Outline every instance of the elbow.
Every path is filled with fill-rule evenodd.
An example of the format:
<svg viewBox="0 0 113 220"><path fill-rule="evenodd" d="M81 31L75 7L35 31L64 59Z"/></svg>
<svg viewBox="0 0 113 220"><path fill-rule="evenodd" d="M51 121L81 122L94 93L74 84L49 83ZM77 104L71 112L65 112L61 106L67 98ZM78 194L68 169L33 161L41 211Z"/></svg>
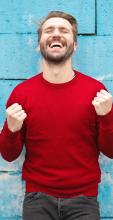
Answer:
<svg viewBox="0 0 113 220"><path fill-rule="evenodd" d="M106 155L108 158L113 159L113 154L111 155L106 154Z"/></svg>
<svg viewBox="0 0 113 220"><path fill-rule="evenodd" d="M101 151L104 155L111 159L113 159L113 152L109 152Z"/></svg>
<svg viewBox="0 0 113 220"><path fill-rule="evenodd" d="M113 159L113 141L112 141L108 138L106 138L106 141L102 142L103 141L100 142L99 147L100 152L101 152L106 156L111 159Z"/></svg>
<svg viewBox="0 0 113 220"><path fill-rule="evenodd" d="M2 158L8 162L14 162L12 161L16 160L16 158L10 157L9 156L4 154L5 153L1 153Z"/></svg>

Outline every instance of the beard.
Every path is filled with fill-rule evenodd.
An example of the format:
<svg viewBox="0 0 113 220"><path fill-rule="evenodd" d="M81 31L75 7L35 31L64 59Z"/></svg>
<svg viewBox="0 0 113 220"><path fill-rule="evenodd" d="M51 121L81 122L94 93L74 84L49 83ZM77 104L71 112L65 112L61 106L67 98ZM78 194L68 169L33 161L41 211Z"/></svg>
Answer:
<svg viewBox="0 0 113 220"><path fill-rule="evenodd" d="M53 43L54 41L53 37L52 39L50 38L47 42L43 43L44 42L40 42L40 51L42 56L47 62L54 63L59 64L57 63L62 63L69 59L73 53L74 49L74 42L70 43L67 47L67 44L64 39L61 39L57 40L57 42L60 41L58 42L62 43L65 48L65 50L63 53L62 51L56 54L54 54L54 52L48 50L48 47L52 41Z"/></svg>

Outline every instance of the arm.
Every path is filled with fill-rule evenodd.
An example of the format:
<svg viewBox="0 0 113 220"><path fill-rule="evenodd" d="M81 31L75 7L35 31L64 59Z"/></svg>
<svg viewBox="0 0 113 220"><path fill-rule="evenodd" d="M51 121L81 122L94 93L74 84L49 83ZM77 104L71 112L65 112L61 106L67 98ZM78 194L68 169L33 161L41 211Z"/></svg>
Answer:
<svg viewBox="0 0 113 220"><path fill-rule="evenodd" d="M108 157L113 159L113 107L112 105L112 109L107 115L103 116L98 116L98 143L100 151L105 155L108 156Z"/></svg>
<svg viewBox="0 0 113 220"><path fill-rule="evenodd" d="M98 146L100 151L110 158L113 158L113 110L112 97L110 93L109 93L105 90L99 90L101 91L97 93L97 98L96 96L92 102L93 106L94 105L97 117L97 121L98 137Z"/></svg>
<svg viewBox="0 0 113 220"><path fill-rule="evenodd" d="M20 154L23 148L25 133L25 126L23 122L23 121L25 118L25 113L23 118L23 112L22 107L18 104L13 104L17 101L14 90L8 100L6 108L7 108L6 113L6 120L4 124L3 128L0 135L0 147L1 153L4 159L10 162L16 159Z"/></svg>
<svg viewBox="0 0 113 220"><path fill-rule="evenodd" d="M21 131L13 132L10 131L7 124L7 119L4 124L3 128L0 135L0 148L2 157L6 160L10 162L16 159L17 159L21 152L23 148L24 142L24 127Z"/></svg>

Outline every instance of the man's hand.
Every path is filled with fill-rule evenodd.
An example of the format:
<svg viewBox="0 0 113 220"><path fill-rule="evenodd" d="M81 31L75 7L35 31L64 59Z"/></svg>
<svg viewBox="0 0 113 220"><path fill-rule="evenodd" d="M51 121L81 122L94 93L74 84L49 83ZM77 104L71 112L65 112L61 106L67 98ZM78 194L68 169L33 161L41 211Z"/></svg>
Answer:
<svg viewBox="0 0 113 220"><path fill-rule="evenodd" d="M97 96L95 97L94 98L92 102L92 103L95 108L97 115L105 115L111 111L112 107L112 95L105 90L101 89L103 90L100 90L100 92L97 92Z"/></svg>
<svg viewBox="0 0 113 220"><path fill-rule="evenodd" d="M17 103L14 103L14 104L7 108L6 111L7 122L9 130L13 132L19 131L22 127L24 119L28 116L27 115L23 109L22 110L22 106Z"/></svg>

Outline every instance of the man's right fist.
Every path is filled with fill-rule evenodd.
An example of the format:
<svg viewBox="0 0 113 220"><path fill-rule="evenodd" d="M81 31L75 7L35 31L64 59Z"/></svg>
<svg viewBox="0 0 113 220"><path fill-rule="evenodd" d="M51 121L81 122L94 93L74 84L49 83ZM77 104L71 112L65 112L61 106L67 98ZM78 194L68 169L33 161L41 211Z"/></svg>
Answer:
<svg viewBox="0 0 113 220"><path fill-rule="evenodd" d="M10 131L14 132L19 131L22 127L24 119L28 116L27 115L23 109L22 110L22 106L17 103L14 103L14 104L7 108L6 111L6 115L8 127Z"/></svg>

